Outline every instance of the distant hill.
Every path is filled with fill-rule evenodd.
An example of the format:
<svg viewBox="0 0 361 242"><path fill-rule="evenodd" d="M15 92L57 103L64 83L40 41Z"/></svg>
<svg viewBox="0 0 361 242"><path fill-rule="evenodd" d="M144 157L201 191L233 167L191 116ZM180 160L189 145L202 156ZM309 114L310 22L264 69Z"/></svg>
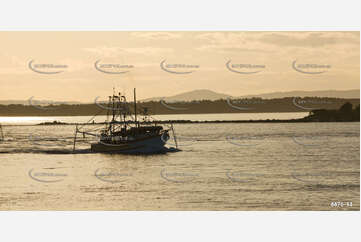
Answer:
<svg viewBox="0 0 361 242"><path fill-rule="evenodd" d="M158 101L163 100L168 101L182 101L205 100L210 100L212 101L221 99L234 98L249 98L256 97L265 99L269 99L291 97L319 97L342 98L348 99L351 98L360 98L360 89L346 90L330 90L308 91L299 91L279 92L275 92L260 94L239 96L235 97L222 93L218 93L210 90L204 89L181 93L177 95L166 97L157 97L141 100L142 102L151 101Z"/></svg>
<svg viewBox="0 0 361 242"><path fill-rule="evenodd" d="M238 96L234 97L230 95L222 93L218 93L207 89L200 89L182 93L173 96L163 97L156 97L139 100L142 102L154 101L159 102L157 101L163 100L169 102L183 101L206 100L214 101L217 100L231 98L233 99L238 98L249 98L256 97L266 99L272 99L290 97L323 97L336 98L351 99L360 98L360 89L346 90L330 90L308 91L300 91L278 92L274 92L261 94ZM69 102L65 102L48 100L36 100L35 97L33 103L39 105L55 104L83 104L80 102L73 101ZM29 100L0 100L0 104L3 105L16 104L29 105Z"/></svg>
<svg viewBox="0 0 361 242"><path fill-rule="evenodd" d="M215 92L210 90L204 89L199 89L201 90L196 90L188 92L181 93L173 96L165 97L157 97L140 100L140 101L144 102L151 101L158 101L162 100L174 102L177 101L183 101L204 100L210 100L212 101L221 99L225 99L228 97L232 97L229 95Z"/></svg>
<svg viewBox="0 0 361 242"><path fill-rule="evenodd" d="M338 110L346 103L350 103L354 108L360 105L360 99L347 99L319 97L315 98L306 98L288 97L280 99L265 99L255 98L247 99L209 100L205 100L189 102L182 101L178 102L158 101L140 102L137 106L138 113L142 114L146 108L148 114L154 115L169 114L191 114L214 113L259 113L282 112L309 112L322 109L329 110ZM93 103L91 104L55 105L46 106L12 105L0 105L0 116L92 116L96 114L101 115L106 115L108 111L106 106ZM330 115L324 113L315 118L324 117L329 118L336 117L336 120L340 120L345 116L334 116L331 111Z"/></svg>
<svg viewBox="0 0 361 242"><path fill-rule="evenodd" d="M351 90L331 90L309 91L300 91L280 92L276 92L268 93L253 95L240 96L240 98L244 98L259 97L265 99L279 98L290 97L320 97L341 98L360 98L360 90L358 89L355 89Z"/></svg>

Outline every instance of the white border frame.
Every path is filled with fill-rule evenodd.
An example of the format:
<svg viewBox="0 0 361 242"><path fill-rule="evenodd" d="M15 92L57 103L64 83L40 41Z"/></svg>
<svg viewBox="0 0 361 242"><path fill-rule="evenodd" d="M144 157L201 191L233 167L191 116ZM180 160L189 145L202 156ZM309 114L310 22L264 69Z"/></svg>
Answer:
<svg viewBox="0 0 361 242"><path fill-rule="evenodd" d="M360 31L359 2L349 0L337 1L323 0L283 1L279 0L237 1L192 1L188 0L176 1L163 1L159 0L145 1L79 1L66 0L58 1L42 0L22 1L15 0L0 3L0 30L11 31L26 30L55 31L63 30L82 31L86 30L159 31L231 31ZM274 241L351 241L359 239L360 212L96 212L0 212L0 235L3 241L152 241Z"/></svg>

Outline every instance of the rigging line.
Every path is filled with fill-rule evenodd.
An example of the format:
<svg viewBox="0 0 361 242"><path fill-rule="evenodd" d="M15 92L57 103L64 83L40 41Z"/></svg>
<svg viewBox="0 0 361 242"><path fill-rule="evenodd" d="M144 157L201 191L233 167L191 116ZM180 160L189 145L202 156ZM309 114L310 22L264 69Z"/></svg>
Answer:
<svg viewBox="0 0 361 242"><path fill-rule="evenodd" d="M161 120L157 120L157 119L151 116L149 118L154 120L156 122L161 122ZM170 125L166 123L163 123L163 125L168 127L169 129L170 127ZM169 119L169 121L170 121L170 120Z"/></svg>
<svg viewBox="0 0 361 242"><path fill-rule="evenodd" d="M94 115L91 119L81 126L79 126L81 127L77 129L80 129L86 125L84 124L87 124L93 120L96 116L102 112L104 111L102 110L99 111L99 112Z"/></svg>
<svg viewBox="0 0 361 242"><path fill-rule="evenodd" d="M89 129L85 130L88 132L95 131L93 132L98 131L104 129L102 128L96 128L94 129Z"/></svg>

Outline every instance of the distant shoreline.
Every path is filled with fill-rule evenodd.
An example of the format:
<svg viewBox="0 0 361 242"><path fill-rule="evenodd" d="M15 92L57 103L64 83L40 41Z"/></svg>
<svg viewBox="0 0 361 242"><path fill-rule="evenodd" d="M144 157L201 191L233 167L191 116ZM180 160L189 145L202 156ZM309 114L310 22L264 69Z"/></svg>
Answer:
<svg viewBox="0 0 361 242"><path fill-rule="evenodd" d="M141 122L142 125L149 124L172 124L170 123L177 124L214 124L231 123L235 124L236 123L338 123L342 122L353 123L360 121L311 121L304 119L291 119L287 120L271 119L267 119L265 120L223 120L203 121L181 120L170 120L153 122L149 122L145 123ZM71 123L59 122L53 121L55 122L49 122L34 124L3 124L2 127L9 126L64 126L85 125L105 125L105 122L91 123Z"/></svg>
<svg viewBox="0 0 361 242"><path fill-rule="evenodd" d="M301 110L281 111L256 111L247 110L249 111L229 112L217 112L197 113L167 113L155 114L151 114L151 116L156 116L181 115L201 115L222 114L252 114L273 113L308 113L311 111L309 110ZM1 115L0 113L0 118L3 117L87 117L94 116L94 113L85 115L83 114L56 114L50 113L38 114L38 113L35 115L28 114L10 115ZM105 114L96 115L99 116L107 116L106 112Z"/></svg>
<svg viewBox="0 0 361 242"><path fill-rule="evenodd" d="M180 120L156 120L152 121L146 120L136 122L134 121L126 121L125 124L133 124L138 123L143 125L160 124L167 124L172 123L179 124L184 123L182 124L216 123L287 123L310 122L360 122L360 104L355 107L349 102L345 102L339 109L328 110L324 109L318 109L310 111L308 116L302 118L286 119L279 119L241 120ZM103 125L108 122L95 122L95 116L86 123L75 123L77 122L68 123L59 121L45 122L36 125L99 125Z"/></svg>
<svg viewBox="0 0 361 242"><path fill-rule="evenodd" d="M290 113L307 112L316 109L338 110L344 103L348 102L355 106L360 105L360 99L319 98L315 97L305 98L290 97L279 99L261 99L261 98L226 100L224 99L212 101L206 100L186 102L167 102L163 101L157 102L137 102L137 114L145 113L151 115L178 115L191 114L195 115L200 114L219 114L223 113L236 114L245 113L243 114L268 113ZM91 104L80 104L38 105L0 105L0 117L27 117L31 116L44 117L65 116L63 117L74 116L72 117L81 116L106 115L111 110L107 103L95 103ZM134 107L133 103L128 103L130 110L134 113Z"/></svg>

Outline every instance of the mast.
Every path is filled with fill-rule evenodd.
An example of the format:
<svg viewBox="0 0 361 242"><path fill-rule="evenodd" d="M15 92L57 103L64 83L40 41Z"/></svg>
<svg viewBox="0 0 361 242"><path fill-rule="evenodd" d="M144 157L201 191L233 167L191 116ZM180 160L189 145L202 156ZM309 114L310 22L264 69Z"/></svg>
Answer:
<svg viewBox="0 0 361 242"><path fill-rule="evenodd" d="M136 99L136 88L134 88L134 108L135 118L135 122L136 126L138 126L137 123L137 114Z"/></svg>
<svg viewBox="0 0 361 242"><path fill-rule="evenodd" d="M2 126L0 123L0 141L3 141L4 140L4 136L2 128Z"/></svg>
<svg viewBox="0 0 361 242"><path fill-rule="evenodd" d="M112 122L116 121L115 120L115 89L113 86L113 90L112 103Z"/></svg>
<svg viewBox="0 0 361 242"><path fill-rule="evenodd" d="M109 98L107 112L107 123L109 120L109 118L111 114L110 111L112 98L110 95ZM109 130L110 133L112 130L112 121L109 122L109 127L106 128Z"/></svg>

